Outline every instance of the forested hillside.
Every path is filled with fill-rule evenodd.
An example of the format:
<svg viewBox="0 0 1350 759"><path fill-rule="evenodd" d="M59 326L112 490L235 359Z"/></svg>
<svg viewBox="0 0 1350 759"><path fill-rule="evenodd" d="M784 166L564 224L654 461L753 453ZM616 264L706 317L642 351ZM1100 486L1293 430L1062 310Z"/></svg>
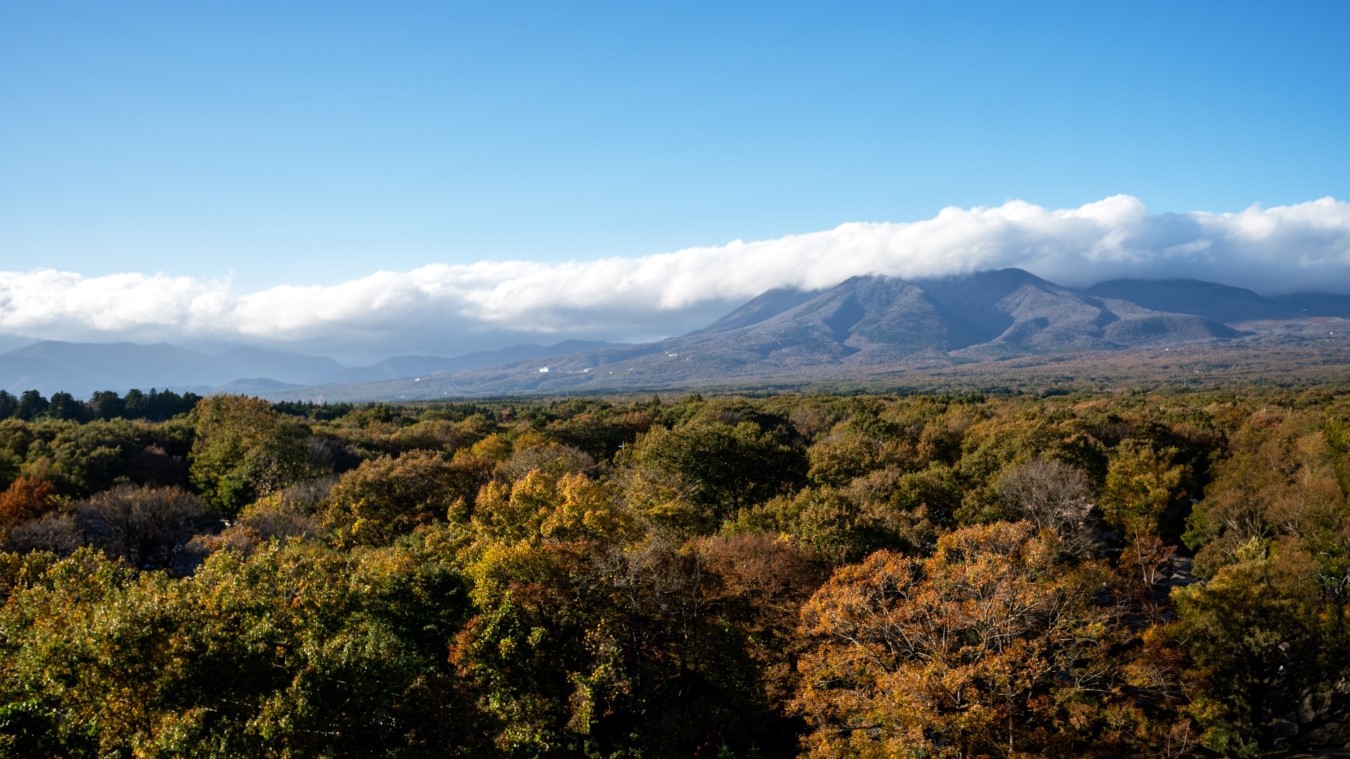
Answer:
<svg viewBox="0 0 1350 759"><path fill-rule="evenodd" d="M143 412L146 394L78 401L23 394L0 420L0 754L18 756L501 756L690 757L863 756L1250 756L1344 745L1350 738L1350 401L1329 389L1036 395L668 397L364 406L275 405L248 397L155 395L160 413Z"/></svg>

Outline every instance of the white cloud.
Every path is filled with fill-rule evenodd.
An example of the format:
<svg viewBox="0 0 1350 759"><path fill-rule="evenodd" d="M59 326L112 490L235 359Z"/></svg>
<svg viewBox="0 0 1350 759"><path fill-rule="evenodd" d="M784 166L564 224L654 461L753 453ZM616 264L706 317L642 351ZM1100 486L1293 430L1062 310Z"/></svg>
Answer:
<svg viewBox="0 0 1350 759"><path fill-rule="evenodd" d="M58 338L77 339L108 335L157 339L201 331L205 325L217 324L229 309L228 282L197 282L191 278L127 273L98 277L84 277L76 273L40 270L26 273L0 272L0 332Z"/></svg>
<svg viewBox="0 0 1350 759"><path fill-rule="evenodd" d="M1121 277L1209 279L1271 293L1313 289L1350 292L1350 204L1327 198L1301 204L1229 213L1149 214L1138 198L1114 196L1073 209L1049 210L1019 200L988 208L947 208L931 219L902 223L847 223L826 231L630 258L616 257L570 262L484 261L460 265L435 264L406 272L383 271L330 287L290 285L236 295L228 282L205 282L162 274L121 274L94 278L58 271L0 272L0 333L60 339L319 341L330 348L346 344L378 352L442 352L483 347L490 337L643 339L694 329L741 302L773 287L825 288L856 274L875 273L917 278L1015 266L1068 286Z"/></svg>

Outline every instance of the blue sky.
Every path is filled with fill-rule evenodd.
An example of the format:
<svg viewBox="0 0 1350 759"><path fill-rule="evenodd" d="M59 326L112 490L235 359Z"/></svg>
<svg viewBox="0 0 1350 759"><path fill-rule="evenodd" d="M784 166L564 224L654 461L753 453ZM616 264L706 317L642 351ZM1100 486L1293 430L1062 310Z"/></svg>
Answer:
<svg viewBox="0 0 1350 759"><path fill-rule="evenodd" d="M1293 206L1332 196L1338 221L1350 196L1349 3L475 3L82 3L11 0L0 5L0 270L18 275L46 268L95 279L121 273L182 278L232 302L282 286L338 287L374 274L507 260L543 263L636 257L826 231L848 222L924 223L945 209L995 208L1019 200L1054 212L1125 194L1141 202L1150 216ZM34 321L0 317L0 331L74 335ZM1330 255L1349 288L1350 256L1335 239Z"/></svg>

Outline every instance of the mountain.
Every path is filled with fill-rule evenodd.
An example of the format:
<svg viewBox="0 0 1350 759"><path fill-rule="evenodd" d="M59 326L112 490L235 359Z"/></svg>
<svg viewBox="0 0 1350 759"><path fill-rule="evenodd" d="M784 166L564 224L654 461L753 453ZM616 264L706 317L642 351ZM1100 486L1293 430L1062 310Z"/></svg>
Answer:
<svg viewBox="0 0 1350 759"><path fill-rule="evenodd" d="M1015 268L943 279L909 281L878 275L856 277L822 291L773 290L745 304L703 330L658 342L543 357L450 374L321 389L328 400L356 397L408 399L490 394L592 392L696 386L735 381L760 382L861 378L900 371L1022 355L1048 355L1215 342L1239 337L1241 333L1199 315L1159 312L1124 300L1080 294Z"/></svg>
<svg viewBox="0 0 1350 759"><path fill-rule="evenodd" d="M949 349L956 351L1002 353L1108 350L1232 338L1239 333L1219 323L1193 314L1159 311L1125 299L1078 294L1016 268L918 282L949 326Z"/></svg>
<svg viewBox="0 0 1350 759"><path fill-rule="evenodd" d="M710 334L726 332L763 321L793 308L818 295L820 291L809 291L792 288L776 288L759 295L707 327L691 334Z"/></svg>
<svg viewBox="0 0 1350 759"><path fill-rule="evenodd" d="M1220 323L1233 323L1257 320L1295 318L1295 312L1284 305L1266 300L1253 291L1210 282L1188 279L1159 280L1119 279L1100 283L1078 292L1088 296L1112 298L1132 302L1140 306L1159 311L1197 315Z"/></svg>
<svg viewBox="0 0 1350 759"><path fill-rule="evenodd" d="M19 356L7 354L0 354L0 389L16 396L26 390L37 389L47 396L54 392L73 387L81 388L77 397L85 397L82 389L93 384L93 380L83 372L39 356Z"/></svg>
<svg viewBox="0 0 1350 759"><path fill-rule="evenodd" d="M34 388L46 395L62 390L82 399L104 389L122 393L132 388L186 390L202 393L223 392L260 395L329 384L348 384L464 371L490 365L514 362L595 349L614 348L615 343L567 341L550 346L524 345L448 358L431 356L394 357L368 367L347 367L328 357L233 345L214 355L169 344L38 342L0 354L0 388L14 394Z"/></svg>
<svg viewBox="0 0 1350 759"><path fill-rule="evenodd" d="M386 379L407 378L469 370L489 366L593 350L616 347L615 343L569 340L548 347L532 344L517 345L495 350L475 352L451 358L432 356L401 356L389 358L370 366L345 369L332 379L347 382L368 382Z"/></svg>
<svg viewBox="0 0 1350 759"><path fill-rule="evenodd" d="M1187 279L1161 280L1122 279L1103 282L1076 292L1090 296L1114 298L1131 302L1153 310L1196 315L1215 321L1229 324L1265 320L1289 320L1316 317L1350 318L1350 295L1310 292L1264 297L1250 290L1209 282Z"/></svg>
<svg viewBox="0 0 1350 759"><path fill-rule="evenodd" d="M948 278L910 281L877 275L852 278L775 314L764 308L758 321L743 316L736 327L702 331L664 343L672 350L722 351L729 349L767 357L777 353L793 357L792 363L830 363L875 364L922 357L935 358L953 354L1006 355L1012 353L1118 349L1158 344L1229 338L1238 333L1222 325L1192 315L1160 313L1122 300L1083 296L1016 268Z"/></svg>
<svg viewBox="0 0 1350 759"><path fill-rule="evenodd" d="M34 343L38 341L19 336L9 335L0 335L0 354L8 352Z"/></svg>
<svg viewBox="0 0 1350 759"><path fill-rule="evenodd" d="M217 360L207 355L169 344L104 343L100 344L43 341L3 354L8 359L38 360L64 368L64 372L44 377L44 381L32 386L45 392L64 390L82 398L99 390L110 389L122 391L135 387L146 390L152 388L183 388L212 384L218 368Z"/></svg>
<svg viewBox="0 0 1350 759"><path fill-rule="evenodd" d="M345 369L343 365L328 357L314 356L242 346L230 349L216 357L217 366L212 376L228 376L232 379L241 378L265 378L282 383L305 384L327 381ZM209 384L220 384L218 380Z"/></svg>
<svg viewBox="0 0 1350 759"><path fill-rule="evenodd" d="M223 347L214 355L171 345L36 343L0 354L0 387L15 393L34 387L46 394L62 389L83 398L98 390L161 389L250 393L277 399L400 400L536 393L605 392L728 385L797 386L818 381L865 382L973 365L994 367L1011 360L1061 361L1083 356L1179 346L1235 345L1234 351L1293 348L1333 351L1316 359L1330 371L1338 369L1338 342L1349 329L1336 320L1350 318L1350 296L1315 293L1266 298L1248 290L1194 280L1114 280L1074 291L1015 268L944 278L906 280L879 275L859 276L822 290L773 289L765 292L702 329L677 337L641 344L568 341L549 346L529 344L453 357L398 356L365 367L346 367L326 357L244 347Z"/></svg>
<svg viewBox="0 0 1350 759"><path fill-rule="evenodd" d="M1319 316L1326 317L1350 318L1350 295L1322 293L1297 293L1289 295L1273 297L1268 299L1271 304L1301 317Z"/></svg>

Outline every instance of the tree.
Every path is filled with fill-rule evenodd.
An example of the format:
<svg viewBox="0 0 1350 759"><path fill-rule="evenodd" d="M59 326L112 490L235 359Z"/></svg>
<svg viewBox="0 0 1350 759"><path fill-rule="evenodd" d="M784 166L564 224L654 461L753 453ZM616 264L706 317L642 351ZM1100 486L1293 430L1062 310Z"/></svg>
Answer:
<svg viewBox="0 0 1350 759"><path fill-rule="evenodd" d="M94 421L82 424L68 422L53 426L57 431L50 443L48 450L52 465L52 477L65 493L75 496L81 496L106 489L127 478L131 461L144 444L140 441L151 438L145 428L120 419L111 421Z"/></svg>
<svg viewBox="0 0 1350 759"><path fill-rule="evenodd" d="M811 466L808 473L811 480L817 483L839 487L846 485L853 479L873 470L888 466L913 466L917 459L914 446L900 437L893 425L888 425L870 414L859 414L835 425L829 433L816 441L806 452Z"/></svg>
<svg viewBox="0 0 1350 759"><path fill-rule="evenodd" d="M93 393L87 405L92 418L106 420L122 417L125 409L125 402L116 391L106 390Z"/></svg>
<svg viewBox="0 0 1350 759"><path fill-rule="evenodd" d="M1338 479L1335 454L1321 419L1311 414L1280 415L1264 414L1250 418L1230 439L1230 455L1213 466L1214 479L1190 515L1186 543L1197 551L1195 565L1199 575L1208 577L1256 544L1267 547L1283 536L1298 537L1308 554L1318 557L1324 574L1330 577L1350 576L1350 513Z"/></svg>
<svg viewBox="0 0 1350 759"><path fill-rule="evenodd" d="M747 420L733 425L719 421L699 421L671 429L654 427L621 457L627 494L636 507L658 523L681 534L707 534L742 508L792 490L804 480L805 462L802 453Z"/></svg>
<svg viewBox="0 0 1350 759"><path fill-rule="evenodd" d="M1122 442L1111 457L1101 498L1101 505L1107 523L1132 540L1142 534L1162 534L1176 539L1177 530L1164 528L1179 521L1176 511L1184 508L1182 484L1187 477L1186 466L1173 463L1179 452L1176 448L1156 449L1148 442L1129 439Z"/></svg>
<svg viewBox="0 0 1350 759"><path fill-rule="evenodd" d="M315 543L270 544L245 557L228 551L213 554L192 578L175 579L162 572L139 572L86 549L58 562L40 553L19 562L0 553L0 585L6 586L10 601L0 607L0 753L27 756L398 756L402 757L483 756L483 729L475 709L446 661L446 647L463 622L467 607L465 587L443 535L425 534L418 540L349 556Z"/></svg>
<svg viewBox="0 0 1350 759"><path fill-rule="evenodd" d="M895 535L889 534L871 512L849 498L845 493L830 487L807 487L790 496L782 496L750 509L743 509L734 524L727 527L737 533L769 531L787 536L799 546L835 564L856 561L866 554L881 547L893 547L902 541Z"/></svg>
<svg viewBox="0 0 1350 759"><path fill-rule="evenodd" d="M1350 737L1344 718L1350 707L1350 694L1345 685L1350 676L1350 604L1344 593L1328 593L1317 560L1292 539L1284 538L1267 554L1259 540L1253 540L1237 562L1221 567L1211 580L1175 591L1178 621L1168 634L1185 646L1193 662L1189 675L1194 701L1191 710L1204 729L1201 741L1208 749L1226 756L1260 756L1292 748L1311 750L1345 746Z"/></svg>
<svg viewBox="0 0 1350 759"><path fill-rule="evenodd" d="M1111 609L1095 602L1107 573L1089 564L1075 570L1055 563L1059 549L1053 536L1023 522L967 527L941 537L934 556L923 561L882 550L860 564L840 568L803 608L801 633L809 643L798 665L803 677L796 702L810 725L806 746L815 756L965 756L1047 754L1130 753L1126 737L1109 729L1114 676L1105 656L1112 641Z"/></svg>
<svg viewBox="0 0 1350 759"><path fill-rule="evenodd" d="M46 478L22 476L15 480L0 496L0 533L5 533L26 521L38 518L55 509L60 503L54 488Z"/></svg>
<svg viewBox="0 0 1350 759"><path fill-rule="evenodd" d="M85 405L78 401L69 392L57 392L52 395L45 413L49 418L77 421L82 421L85 417Z"/></svg>
<svg viewBox="0 0 1350 759"><path fill-rule="evenodd" d="M207 510L197 496L177 488L162 488L122 485L94 495L76 505L76 512L92 543L109 555L139 569L169 567L181 552L189 539L200 529L212 523Z"/></svg>
<svg viewBox="0 0 1350 759"><path fill-rule="evenodd" d="M1061 549L1071 555L1082 557L1090 555L1098 546L1098 520L1093 513L1094 508L1088 478L1082 471L1056 460L1040 458L1004 470L999 479L997 487L999 493L1018 517L1032 522L1037 528L1052 531L1060 538Z"/></svg>
<svg viewBox="0 0 1350 759"><path fill-rule="evenodd" d="M365 462L355 469L342 475L327 496L323 516L325 524L338 532L338 542L345 544L384 544L420 525L445 520L451 511L465 512L473 495L474 482L472 475L444 459L441 454L429 451L412 451L397 457L385 456Z"/></svg>
<svg viewBox="0 0 1350 759"><path fill-rule="evenodd" d="M296 421L281 417L266 401L239 396L219 395L202 400L195 408L192 419L195 435L191 454L190 477L206 502L229 517L254 499L298 482L326 474L309 460L308 430Z"/></svg>
<svg viewBox="0 0 1350 759"><path fill-rule="evenodd" d="M38 391L29 389L25 391L20 395L15 412L17 418L27 421L35 419L41 415L47 410L48 402Z"/></svg>
<svg viewBox="0 0 1350 759"><path fill-rule="evenodd" d="M877 529L889 537L886 547L902 547L913 553L930 553L939 535L951 529L962 502L963 490L954 472L946 464L934 463L922 470L902 473L893 468L879 470L855 479L845 492Z"/></svg>
<svg viewBox="0 0 1350 759"><path fill-rule="evenodd" d="M800 724L790 704L799 680L795 664L802 651L803 639L795 635L799 609L826 578L826 565L815 556L774 535L759 533L697 538L689 546L705 570L711 616L735 633L726 643L738 645L754 666L750 680L758 682L761 692L742 693L749 705L763 712L763 717L744 719L742 733L769 756L795 753ZM750 690L750 682L739 685L741 691Z"/></svg>

